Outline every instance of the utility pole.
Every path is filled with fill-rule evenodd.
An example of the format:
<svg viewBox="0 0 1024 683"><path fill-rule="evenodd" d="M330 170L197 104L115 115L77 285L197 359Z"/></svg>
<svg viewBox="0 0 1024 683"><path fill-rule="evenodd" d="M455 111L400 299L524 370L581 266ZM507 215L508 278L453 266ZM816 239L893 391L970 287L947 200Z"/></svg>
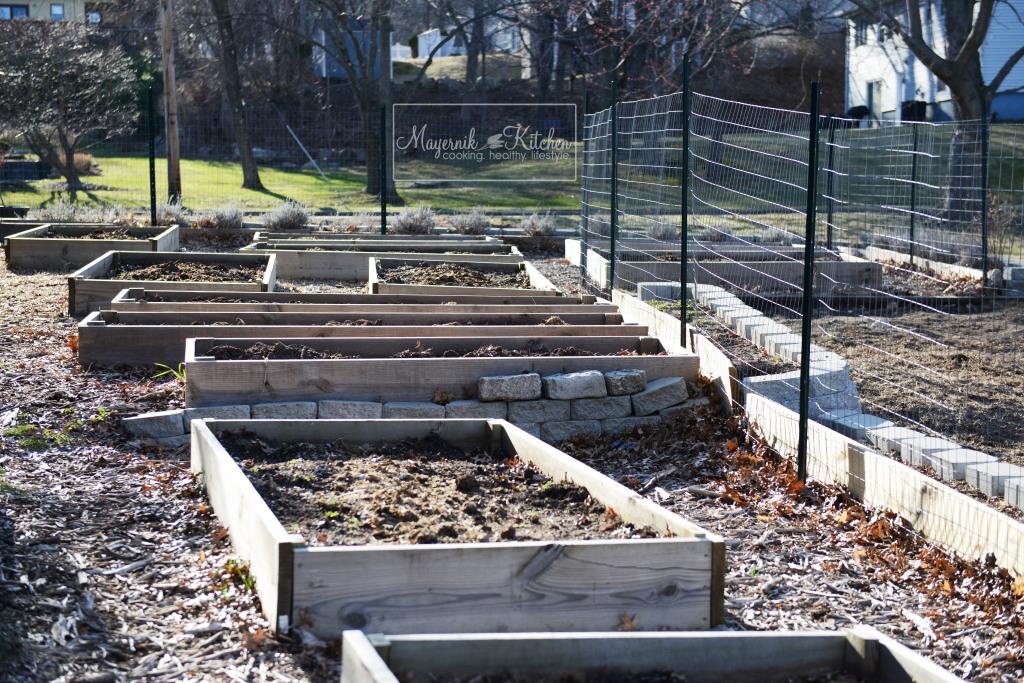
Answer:
<svg viewBox="0 0 1024 683"><path fill-rule="evenodd" d="M173 29L174 13L173 0L159 0L159 17L161 25L161 37L165 114L165 130L167 161L168 200L172 203L181 203L182 193L180 165L180 152L177 114L176 83L174 60L174 34Z"/></svg>

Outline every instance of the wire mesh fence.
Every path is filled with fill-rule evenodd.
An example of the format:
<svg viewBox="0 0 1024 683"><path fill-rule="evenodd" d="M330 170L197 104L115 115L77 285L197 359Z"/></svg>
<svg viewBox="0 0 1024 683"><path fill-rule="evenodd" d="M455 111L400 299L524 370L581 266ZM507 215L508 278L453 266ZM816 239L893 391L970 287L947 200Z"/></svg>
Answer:
<svg viewBox="0 0 1024 683"><path fill-rule="evenodd" d="M974 122L885 124L863 129L857 121L758 106L690 93L689 146L684 149L672 103L683 101L680 93L623 104L589 116L584 145L596 163L584 177L581 248L588 261L585 275L595 289L624 291L678 317L688 317L691 331L712 341L736 367L751 415L780 422L775 432L793 435L784 445L796 449L802 394L807 398L805 416L938 478L966 480L974 493L1024 505L1024 377L1020 372L1024 304L1024 125ZM836 458L815 426L807 438L819 442L809 464L812 476L863 486L864 471ZM961 533L971 522L951 509L938 513ZM806 374L801 373L804 322L811 322ZM607 148L610 128L617 129L617 163L612 166ZM677 232L684 202L687 214L685 236ZM765 412L763 398L790 411ZM687 290L680 288L683 239ZM813 290L804 285L807 266L813 269ZM936 500L942 498L938 484L926 484ZM808 198L818 200L808 222ZM690 191L680 192L684 173Z"/></svg>
<svg viewBox="0 0 1024 683"><path fill-rule="evenodd" d="M400 111L405 113L404 130L394 130L392 106L383 108L389 125L385 130L380 126L381 106L373 102L367 112L351 105L351 96L335 92L331 101L297 102L290 108L267 102L250 103L245 128L257 182L248 181L230 110L218 100L206 108L195 103L181 106L178 129L182 202L187 208L199 211L232 205L256 214L288 201L322 213L375 210L381 171L394 180L393 204L428 205L441 210L467 210L478 207L517 211L576 210L580 185L574 173L575 149L554 176L542 174L556 164L496 162L488 172L445 177L452 167L430 165L427 158L402 157L399 167L378 165L381 149L390 160L396 136L409 135L408 121L457 141L484 132L485 116L451 115L452 108L524 120L575 145L576 123L572 103L555 108L494 101L485 106L459 101L445 109L425 96L399 102ZM7 204L44 210L68 203L86 207L114 207L145 212L150 204L149 156L150 135L155 146L155 193L159 202L166 202L172 190L168 182L167 139L162 101L157 91L152 119L144 102L138 107L134 132L120 137L84 139L76 154L77 178L69 178L59 166L46 162L22 137L14 136L15 147L0 171L0 189ZM503 181L488 183L489 173ZM515 176L500 175L511 170L518 172Z"/></svg>

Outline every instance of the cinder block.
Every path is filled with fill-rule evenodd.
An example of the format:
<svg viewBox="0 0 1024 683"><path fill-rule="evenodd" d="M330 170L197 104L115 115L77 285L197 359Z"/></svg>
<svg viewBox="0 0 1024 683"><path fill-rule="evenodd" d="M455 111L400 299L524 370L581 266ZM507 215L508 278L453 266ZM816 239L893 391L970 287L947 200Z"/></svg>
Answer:
<svg viewBox="0 0 1024 683"><path fill-rule="evenodd" d="M833 428L845 435L860 441L866 440L868 429L875 430L896 426L890 421L874 415L858 412L848 416L835 418Z"/></svg>
<svg viewBox="0 0 1024 683"><path fill-rule="evenodd" d="M998 462L996 458L981 452L963 448L958 448L953 450L931 452L924 455L925 464L933 468L941 480L964 480L966 476L966 468L971 465L992 464Z"/></svg>
<svg viewBox="0 0 1024 683"><path fill-rule="evenodd" d="M448 403L445 407L445 418L507 419L508 411L507 402L484 402L472 400L459 400Z"/></svg>
<svg viewBox="0 0 1024 683"><path fill-rule="evenodd" d="M609 435L619 434L632 431L639 427L653 427L659 424L662 419L658 416L652 416L636 417L606 419L601 421L601 430L602 434Z"/></svg>
<svg viewBox="0 0 1024 683"><path fill-rule="evenodd" d="M191 434L183 434L181 435L154 439L154 442L161 447L167 449L177 449L189 446L191 442Z"/></svg>
<svg viewBox="0 0 1024 683"><path fill-rule="evenodd" d="M624 369L606 372L604 376L608 395L613 396L619 396L628 395L641 392L646 388L647 382L645 369Z"/></svg>
<svg viewBox="0 0 1024 683"><path fill-rule="evenodd" d="M1024 479L1020 480L1016 479L1009 479L1005 481L1004 499L1010 504L1020 509L1024 510Z"/></svg>
<svg viewBox="0 0 1024 683"><path fill-rule="evenodd" d="M554 421L564 421L570 419L570 401L541 399L530 401L516 401L508 403L508 420L516 424L525 423L540 423Z"/></svg>
<svg viewBox="0 0 1024 683"><path fill-rule="evenodd" d="M987 496L997 496L1002 497L1006 492L1008 483L1012 480L1019 483L1024 479L1024 468L1005 462L994 462L968 465L966 469L965 481L979 490Z"/></svg>
<svg viewBox="0 0 1024 683"><path fill-rule="evenodd" d="M382 413L383 419L443 419L445 415L445 406L429 402L403 402L398 401L384 403Z"/></svg>
<svg viewBox="0 0 1024 683"><path fill-rule="evenodd" d="M923 436L921 433L911 429L890 424L887 426L884 425L876 428L870 427L864 428L866 440L880 450L900 453L900 445L902 441Z"/></svg>
<svg viewBox="0 0 1024 683"><path fill-rule="evenodd" d="M675 406L660 410L658 414L664 417L672 416L684 412L688 412L696 408L710 406L710 399L707 397L698 397L700 398L691 399Z"/></svg>
<svg viewBox="0 0 1024 683"><path fill-rule="evenodd" d="M676 377L660 378L649 383L644 391L631 396L634 414L640 416L648 415L683 402L689 397L684 378Z"/></svg>
<svg viewBox="0 0 1024 683"><path fill-rule="evenodd" d="M197 408L186 408L184 411L184 425L187 432L190 428L191 421L197 419L205 419L209 418L214 419L230 420L237 419L250 419L251 412L250 406L246 404L240 405L216 406Z"/></svg>
<svg viewBox="0 0 1024 683"><path fill-rule="evenodd" d="M537 438L541 438L541 431L539 423L516 423L515 426L519 428Z"/></svg>
<svg viewBox="0 0 1024 683"><path fill-rule="evenodd" d="M383 405L378 402L342 400L323 400L318 402L318 418L323 419L381 419L383 412Z"/></svg>
<svg viewBox="0 0 1024 683"><path fill-rule="evenodd" d="M603 398L592 398L578 399L571 401L571 419L576 420L600 420L625 417L632 415L632 404L629 396L611 396Z"/></svg>
<svg viewBox="0 0 1024 683"><path fill-rule="evenodd" d="M481 377L478 381L478 396L481 401L515 401L540 399L542 389L541 376L537 373L524 373L526 374Z"/></svg>
<svg viewBox="0 0 1024 683"><path fill-rule="evenodd" d="M541 424L541 438L550 443L555 443L580 436L587 435L601 435L601 423L596 420L574 420L572 421L554 421Z"/></svg>
<svg viewBox="0 0 1024 683"><path fill-rule="evenodd" d="M959 444L937 437L921 435L921 436L903 439L899 446L899 453L903 461L917 467L921 467L927 464L925 460L926 456L939 451L952 451L960 448Z"/></svg>
<svg viewBox="0 0 1024 683"><path fill-rule="evenodd" d="M185 432L182 409L154 412L126 418L121 421L127 432L135 436L152 439L171 437L181 435Z"/></svg>
<svg viewBox="0 0 1024 683"><path fill-rule="evenodd" d="M551 375L543 377L543 393L546 398L566 400L588 398L601 398L607 395L605 377L599 370L577 372Z"/></svg>
<svg viewBox="0 0 1024 683"><path fill-rule="evenodd" d="M295 401L297 402L288 402L266 403L253 405L251 409L251 419L316 419L318 407L316 402Z"/></svg>

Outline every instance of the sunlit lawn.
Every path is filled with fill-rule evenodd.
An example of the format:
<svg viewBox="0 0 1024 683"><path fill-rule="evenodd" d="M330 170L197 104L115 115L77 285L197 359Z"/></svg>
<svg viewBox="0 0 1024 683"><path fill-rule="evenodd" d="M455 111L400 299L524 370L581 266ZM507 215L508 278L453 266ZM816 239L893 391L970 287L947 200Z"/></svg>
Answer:
<svg viewBox="0 0 1024 683"><path fill-rule="evenodd" d="M313 170L260 167L260 173L266 192L241 189L241 172L239 164L231 162L199 160L183 160L181 165L184 205L195 210L233 204L248 211L268 209L285 200L296 201L313 208L344 211L378 207L377 197L364 194L365 173L360 169L325 172L326 180ZM436 209L456 209L477 207L500 209L579 209L579 187L572 183L510 183L440 185L435 187L415 187L399 185L399 192L406 204L428 205ZM100 174L82 179L103 188L79 193L77 201L85 204L105 206L145 207L149 204L148 161L145 157L97 156ZM59 181L47 180L4 186L3 194L8 204L36 207L49 205L68 195L50 188ZM166 193L166 161L159 159L156 166L156 182L160 202Z"/></svg>

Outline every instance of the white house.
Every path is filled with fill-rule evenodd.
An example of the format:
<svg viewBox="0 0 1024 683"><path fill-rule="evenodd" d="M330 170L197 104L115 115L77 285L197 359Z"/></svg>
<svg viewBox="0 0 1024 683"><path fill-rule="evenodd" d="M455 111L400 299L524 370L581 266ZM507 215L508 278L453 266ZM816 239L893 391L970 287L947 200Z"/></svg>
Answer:
<svg viewBox="0 0 1024 683"><path fill-rule="evenodd" d="M847 54L846 99L847 108L866 107L868 114L863 125L869 125L875 121L912 119L916 117L913 102L923 102L924 118L937 121L953 119L954 111L948 87L934 76L910 51L901 40L887 29L861 15L854 14L848 21L846 46ZM1004 0L996 4L990 28L981 50L982 69L986 84L990 82L1012 53L1024 44L1024 0ZM999 120L1024 120L1024 92L1011 92L1024 86L1024 60L1013 69L993 101L992 112ZM935 51L944 55L945 40L941 1L937 0L919 0L922 4L922 22L926 39Z"/></svg>

